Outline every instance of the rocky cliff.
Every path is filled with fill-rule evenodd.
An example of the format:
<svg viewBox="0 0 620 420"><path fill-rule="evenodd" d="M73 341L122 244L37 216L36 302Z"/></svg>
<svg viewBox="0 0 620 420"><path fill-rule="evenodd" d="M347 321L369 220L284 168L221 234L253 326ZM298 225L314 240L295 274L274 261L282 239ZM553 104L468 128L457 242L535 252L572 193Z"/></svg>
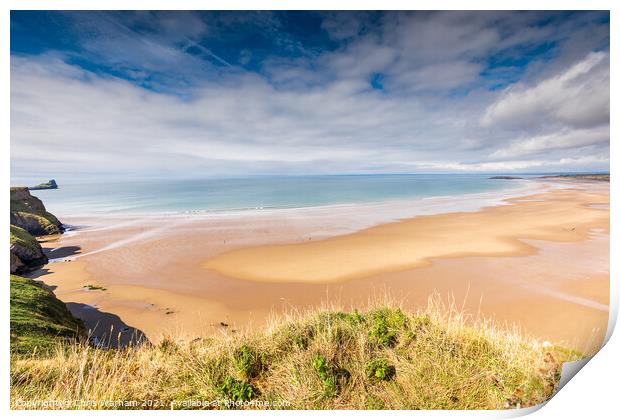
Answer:
<svg viewBox="0 0 620 420"><path fill-rule="evenodd" d="M61 233L62 225L55 216L47 212L42 202L31 195L26 187L10 189L11 206L10 249L10 346L12 355L26 355L52 353L60 343L84 338L84 327L83 322L73 317L67 306L40 282L12 274L23 273L49 262L41 247L34 235L40 234Z"/></svg>
<svg viewBox="0 0 620 420"><path fill-rule="evenodd" d="M42 248L35 238L25 230L12 224L10 227L10 270L11 274L22 273L38 267L48 262L47 258L44 254Z"/></svg>
<svg viewBox="0 0 620 420"><path fill-rule="evenodd" d="M42 202L36 197L31 195L27 187L13 187L10 191L10 224L24 229L30 234L35 236L61 233L63 231L62 224L55 216L48 212Z"/></svg>

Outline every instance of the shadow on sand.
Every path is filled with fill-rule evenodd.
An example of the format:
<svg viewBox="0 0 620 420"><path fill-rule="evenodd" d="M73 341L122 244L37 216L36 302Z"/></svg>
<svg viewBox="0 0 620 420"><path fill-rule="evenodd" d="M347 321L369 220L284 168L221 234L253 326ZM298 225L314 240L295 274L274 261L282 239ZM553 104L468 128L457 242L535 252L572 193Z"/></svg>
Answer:
<svg viewBox="0 0 620 420"><path fill-rule="evenodd" d="M50 269L46 268L38 268L34 270L27 273L27 277L32 279L35 280L48 274L52 272ZM49 286L43 283L42 285L52 291L57 287L55 286Z"/></svg>
<svg viewBox="0 0 620 420"><path fill-rule="evenodd" d="M81 252L81 247L77 246L64 246L60 247L54 248L47 247L43 247L43 251L50 261L53 260L65 259L78 254Z"/></svg>
<svg viewBox="0 0 620 420"><path fill-rule="evenodd" d="M130 346L138 346L150 343L143 331L125 324L118 315L101 311L94 306L75 302L65 302L67 307L73 316L83 321L89 342L93 346L101 348L124 348ZM56 240L57 235L38 240L50 262L61 262L81 253L81 246L67 246L55 247L46 245ZM46 289L53 291L58 287L45 284L40 278L52 272L52 269L40 267L29 272L28 277L39 282ZM88 226L71 226L65 225L66 231L81 229Z"/></svg>
<svg viewBox="0 0 620 420"><path fill-rule="evenodd" d="M124 348L128 346L138 346L150 343L142 331L126 324L116 315L111 313L103 312L93 306L85 304L73 302L68 302L66 305L72 314L77 318L81 319L84 323L90 343L94 346L104 348Z"/></svg>

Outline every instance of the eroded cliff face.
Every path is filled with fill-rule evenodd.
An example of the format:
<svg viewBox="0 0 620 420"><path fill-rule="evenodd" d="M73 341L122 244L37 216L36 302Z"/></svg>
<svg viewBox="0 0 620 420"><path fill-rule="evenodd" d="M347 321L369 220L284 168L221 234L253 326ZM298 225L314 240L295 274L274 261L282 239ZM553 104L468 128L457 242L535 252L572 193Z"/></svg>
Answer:
<svg viewBox="0 0 620 420"><path fill-rule="evenodd" d="M10 270L11 274L22 273L38 267L47 263L48 259L43 252L42 248L36 239L25 230L17 226L11 225L10 230Z"/></svg>
<svg viewBox="0 0 620 420"><path fill-rule="evenodd" d="M31 195L27 187L15 187L10 189L10 223L25 230L32 235L36 236L53 234L57 234L63 231L62 224L56 217L47 211L41 200L36 197Z"/></svg>
<svg viewBox="0 0 620 420"><path fill-rule="evenodd" d="M10 251L10 273L13 274L19 273L23 271L25 266L25 265L13 250L12 248Z"/></svg>

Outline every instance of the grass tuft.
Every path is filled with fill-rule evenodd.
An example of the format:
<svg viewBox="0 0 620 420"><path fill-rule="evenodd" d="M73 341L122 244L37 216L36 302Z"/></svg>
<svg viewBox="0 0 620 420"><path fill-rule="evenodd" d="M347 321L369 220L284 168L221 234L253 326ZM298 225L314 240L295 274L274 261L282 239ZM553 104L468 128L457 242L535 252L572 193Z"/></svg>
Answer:
<svg viewBox="0 0 620 420"><path fill-rule="evenodd" d="M233 357L234 363L237 369L242 376L247 379L252 379L259 375L265 364L264 355L249 345L244 344L236 350Z"/></svg>
<svg viewBox="0 0 620 420"><path fill-rule="evenodd" d="M89 284L82 286L86 289L90 291L97 291L97 290L101 291L105 291L107 290L105 287L96 285Z"/></svg>
<svg viewBox="0 0 620 420"><path fill-rule="evenodd" d="M250 384L244 381L236 379L232 377L227 377L224 381L218 388L219 392L221 393L224 398L234 401L249 401L255 398L258 394L255 388Z"/></svg>
<svg viewBox="0 0 620 420"><path fill-rule="evenodd" d="M382 308L371 312L368 317L370 321L369 337L372 342L380 346L393 347L396 343L400 332L405 331L408 323L408 318L398 307L395 311L387 308Z"/></svg>
<svg viewBox="0 0 620 420"><path fill-rule="evenodd" d="M373 359L365 365L366 372L368 380L374 381L379 380L386 381L390 381L396 375L396 370L394 366L389 364L389 362L385 359Z"/></svg>

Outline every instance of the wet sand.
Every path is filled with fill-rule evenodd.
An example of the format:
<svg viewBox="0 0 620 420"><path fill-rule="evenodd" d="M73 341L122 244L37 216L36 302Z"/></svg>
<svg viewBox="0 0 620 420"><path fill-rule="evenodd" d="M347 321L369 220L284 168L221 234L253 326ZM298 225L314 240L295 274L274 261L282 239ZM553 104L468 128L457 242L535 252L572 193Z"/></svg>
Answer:
<svg viewBox="0 0 620 420"><path fill-rule="evenodd" d="M261 213L243 217L184 215L148 217L62 218L63 222L80 226L78 230L49 240L43 244L50 257L70 261L50 263L34 275L53 288L59 298L68 303L100 331L108 327L100 313L115 315L125 325L143 332L153 342L169 334L189 339L228 330L262 327L272 314L330 304L362 308L370 301L387 295L412 309L424 306L428 297L435 292L453 300L467 312L489 317L508 325L518 324L526 334L591 353L600 345L607 326L609 295L609 183L566 181L563 188L533 192L478 211L425 215L350 232L361 225L353 208L346 212L328 211L324 214L302 211ZM103 286L106 290L86 290L85 285Z"/></svg>

